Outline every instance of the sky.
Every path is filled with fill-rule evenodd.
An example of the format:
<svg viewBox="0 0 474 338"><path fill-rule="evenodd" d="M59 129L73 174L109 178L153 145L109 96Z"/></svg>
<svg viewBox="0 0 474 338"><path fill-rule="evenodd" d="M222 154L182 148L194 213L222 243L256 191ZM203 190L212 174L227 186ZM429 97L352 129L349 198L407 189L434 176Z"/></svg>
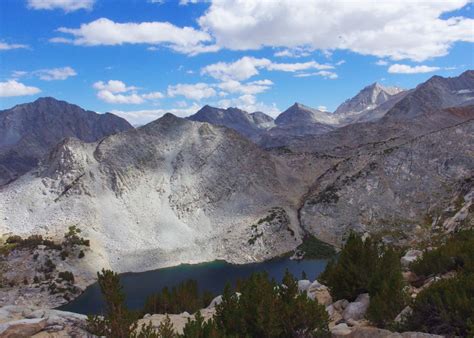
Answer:
<svg viewBox="0 0 474 338"><path fill-rule="evenodd" d="M0 110L44 96L51 96L100 113L111 112L120 115L135 125L147 123L168 112L182 117L192 114L205 104L224 108L232 106L251 112L260 110L274 117L296 102L324 110L333 111L345 100L353 96L364 87L374 82L389 86L412 88L434 75L455 76L474 67L474 4L467 0L336 1L332 0L222 0L216 1L170 0L1 0L0 5Z"/></svg>

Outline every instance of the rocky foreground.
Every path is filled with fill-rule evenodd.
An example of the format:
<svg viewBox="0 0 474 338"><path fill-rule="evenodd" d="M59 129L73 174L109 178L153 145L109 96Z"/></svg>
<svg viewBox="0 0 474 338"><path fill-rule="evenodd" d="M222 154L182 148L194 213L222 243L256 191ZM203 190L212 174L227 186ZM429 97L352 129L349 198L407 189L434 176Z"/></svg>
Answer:
<svg viewBox="0 0 474 338"><path fill-rule="evenodd" d="M8 305L0 308L0 337L94 337L87 330L87 316L79 314L51 309L43 309L33 306ZM364 317L370 303L370 298L368 294L361 294L355 301L339 300L334 302L327 288L316 280L312 282L308 280L298 280L298 288L301 293L306 293L309 298L325 306L330 319L329 327L332 337L408 337L412 338L425 337L441 337L441 336L417 332L407 332L399 333L373 327ZM185 312L180 314L147 314L139 321L139 325L151 323L154 328L158 328L168 315L176 333L181 334L188 320L194 319L194 315ZM208 307L200 310L202 316L206 321L214 315L216 305L222 301L222 296L217 296ZM403 258L403 262L408 262L419 256L419 252L411 251ZM433 281L429 281L418 289L412 288L412 295L416 295L419 290L429 285ZM399 322L403 320L403 315L411 310L407 307L395 320ZM406 276L412 276L408 272Z"/></svg>

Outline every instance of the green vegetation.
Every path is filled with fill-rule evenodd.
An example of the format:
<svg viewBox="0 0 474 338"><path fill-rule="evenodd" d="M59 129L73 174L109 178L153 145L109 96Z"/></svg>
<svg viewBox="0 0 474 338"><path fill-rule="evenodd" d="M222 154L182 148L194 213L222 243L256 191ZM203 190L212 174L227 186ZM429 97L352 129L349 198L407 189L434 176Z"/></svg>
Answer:
<svg viewBox="0 0 474 338"><path fill-rule="evenodd" d="M287 272L283 281L284 287L279 287L274 280L269 280L267 273L255 273L246 280L242 281L239 288L240 296L235 293L229 285L225 288L222 301L216 308L214 319L215 324L221 336L230 337L318 337L328 336L328 318L324 307L311 300L304 294L298 294L297 281Z"/></svg>
<svg viewBox="0 0 474 338"><path fill-rule="evenodd" d="M59 272L58 277L58 278L71 283L74 283L74 276L72 272L68 271L62 271L64 272Z"/></svg>
<svg viewBox="0 0 474 338"><path fill-rule="evenodd" d="M411 264L411 269L417 274L425 277L443 274L450 271L456 272L454 277L437 281L425 289L417 296L412 305L413 313L407 320L406 329L422 331L437 334L451 336L473 336L474 330L474 229L459 232L446 239L442 245L430 251L425 251L423 257Z"/></svg>
<svg viewBox="0 0 474 338"><path fill-rule="evenodd" d="M403 289L404 285L401 271L400 258L397 252L390 248L380 247L369 238L364 241L358 235L351 233L344 247L340 253L338 260L330 262L323 273L318 279L329 287L334 299L347 299L352 302L359 294L369 293L371 300L367 315L370 320L379 326L384 327L390 325L399 312L407 305L407 299Z"/></svg>
<svg viewBox="0 0 474 338"><path fill-rule="evenodd" d="M117 338L127 337L142 338L166 337L179 338L256 337L325 337L329 336L328 325L328 317L324 307L311 300L304 294L299 294L296 280L287 271L283 281L284 286L280 286L273 280L269 280L267 273L256 273L239 283L239 295L228 285L224 291L222 303L216 306L216 314L212 319L205 321L200 312L196 312L194 319L187 322L182 335L178 335L173 332L173 326L168 316L161 324L157 331L149 324L138 329L138 316L127 309L125 305L125 297L121 287L118 275L108 270L103 270L98 275L99 284L106 304L106 310L104 316L88 316L88 331L96 335ZM185 289L188 282L193 289L195 284L188 281L180 288Z"/></svg>
<svg viewBox="0 0 474 338"><path fill-rule="evenodd" d="M69 227L67 232L64 237L65 238L64 243L65 245L70 247L81 246L85 246L89 247L90 245L90 241L83 238L79 236L81 232L81 230L74 225Z"/></svg>
<svg viewBox="0 0 474 338"><path fill-rule="evenodd" d="M211 302L214 297L211 293L207 292L200 294L198 288L198 283L194 280L188 280L169 290L167 287L163 288L161 292L154 294L148 297L145 303L143 311L145 313L181 313L185 311L193 313L199 309L206 307Z"/></svg>
<svg viewBox="0 0 474 338"><path fill-rule="evenodd" d="M62 246L56 243L49 239L45 239L40 235L31 235L24 239L19 236L15 235L7 238L6 241L6 246L10 245L10 249L30 249L30 250L34 249L39 245L44 245L48 248L52 250L61 250Z"/></svg>
<svg viewBox="0 0 474 338"><path fill-rule="evenodd" d="M334 247L322 241L311 235L305 235L302 243L297 248L297 250L304 252L304 257L307 258L318 259L329 258L333 258L336 254Z"/></svg>
<svg viewBox="0 0 474 338"><path fill-rule="evenodd" d="M104 316L90 315L87 320L87 325L88 331L96 335L117 338L125 338L132 337L136 332L138 324L136 322L138 318L137 314L133 313L126 308L125 303L125 296L122 289L118 275L112 271L103 269L101 273L97 273L99 286L105 301L105 312ZM141 328L146 330L146 327Z"/></svg>
<svg viewBox="0 0 474 338"><path fill-rule="evenodd" d="M455 234L447 239L444 244L435 249L429 251L425 251L422 258L412 263L411 268L417 275L426 277L428 276L445 273L449 271L456 270L462 272L474 273L474 230L465 230Z"/></svg>
<svg viewBox="0 0 474 338"><path fill-rule="evenodd" d="M462 274L456 278L440 280L424 290L418 295L413 305L413 314L408 318L407 329L427 332L435 334L467 337L473 333L474 313L474 274Z"/></svg>

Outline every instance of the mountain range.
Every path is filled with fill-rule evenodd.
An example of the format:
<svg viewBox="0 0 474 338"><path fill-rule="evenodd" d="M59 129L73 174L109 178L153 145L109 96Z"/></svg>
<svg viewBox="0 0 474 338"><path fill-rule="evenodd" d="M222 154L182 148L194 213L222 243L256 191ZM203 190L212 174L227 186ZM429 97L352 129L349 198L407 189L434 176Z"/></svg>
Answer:
<svg viewBox="0 0 474 338"><path fill-rule="evenodd" d="M58 142L67 137L74 137L87 142L96 141L106 136L133 128L127 121L110 113L100 114L82 109L78 106L46 97L38 99L34 102L18 105L10 109L0 111L0 186L9 182L28 171L37 165L39 160L49 152Z"/></svg>
<svg viewBox="0 0 474 338"><path fill-rule="evenodd" d="M25 170L2 177L19 177L0 187L0 229L1 233L60 235L69 225L78 225L88 237L98 266L108 266L117 271L140 271L168 265L219 259L240 263L270 258L293 250L308 233L336 246L340 245L350 231L357 231L397 243L421 240L442 231L446 220L469 206L474 195L472 176L474 165L474 70L453 78L433 77L410 91L371 84L353 98L345 102L332 114L296 103L274 119L260 112L248 113L236 108L221 109L207 106L186 119L168 114L142 127L134 128L112 115L98 116L72 105L49 98L18 106L0 113L0 121L8 121L20 116L42 112L60 115L67 111L64 117L57 117L55 131L67 130L62 138L52 145L59 134L51 136L51 142L41 148L45 156L30 165L31 170L22 175ZM86 114L102 127L86 133L82 128L67 129L70 113L82 117ZM18 137L9 136L2 139L2 147L7 147L9 142L22 151ZM2 122L3 135L17 135L8 126L13 125ZM474 223L470 212L458 222ZM111 119L109 129L97 121L101 118ZM33 125L44 133L50 132L38 123ZM24 118L20 124L27 129L30 119ZM42 141L31 137L30 145Z"/></svg>

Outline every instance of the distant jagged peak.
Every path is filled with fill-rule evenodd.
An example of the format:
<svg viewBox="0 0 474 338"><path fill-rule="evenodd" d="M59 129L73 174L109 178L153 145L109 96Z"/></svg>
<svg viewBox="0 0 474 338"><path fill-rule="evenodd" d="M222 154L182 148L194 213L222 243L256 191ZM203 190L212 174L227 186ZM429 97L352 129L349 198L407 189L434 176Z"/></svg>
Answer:
<svg viewBox="0 0 474 338"><path fill-rule="evenodd" d="M378 82L375 82L365 87L354 96L344 102L336 109L335 114L342 118L350 116L363 114L366 112L371 111L390 100L397 95L405 91L404 89L394 86L387 86L383 85Z"/></svg>
<svg viewBox="0 0 474 338"><path fill-rule="evenodd" d="M278 125L291 125L300 124L302 125L310 123L311 124L318 123L325 124L334 125L338 123L337 119L332 113L316 109L303 104L298 102L296 102L283 112L276 118L275 123Z"/></svg>

